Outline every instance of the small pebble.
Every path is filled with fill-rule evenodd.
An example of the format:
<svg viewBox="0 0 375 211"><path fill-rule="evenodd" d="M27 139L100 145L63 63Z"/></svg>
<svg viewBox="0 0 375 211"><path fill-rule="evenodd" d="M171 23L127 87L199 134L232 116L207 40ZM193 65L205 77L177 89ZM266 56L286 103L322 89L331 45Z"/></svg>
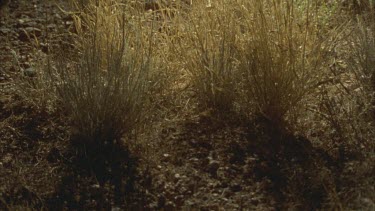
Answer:
<svg viewBox="0 0 375 211"><path fill-rule="evenodd" d="M31 67L24 70L24 75L30 77L35 77L37 73L36 72L34 68Z"/></svg>

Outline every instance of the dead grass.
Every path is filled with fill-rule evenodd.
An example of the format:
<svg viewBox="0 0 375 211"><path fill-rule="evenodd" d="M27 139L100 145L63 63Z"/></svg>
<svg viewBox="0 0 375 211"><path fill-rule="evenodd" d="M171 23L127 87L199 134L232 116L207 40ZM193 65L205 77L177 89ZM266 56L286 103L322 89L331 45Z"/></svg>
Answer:
<svg viewBox="0 0 375 211"><path fill-rule="evenodd" d="M323 41L329 39L326 35L322 34L318 27L319 23L319 18L315 3L311 1L302 2L284 1L278 2L274 1L258 2L247 3L242 11L244 26L244 32L242 39L241 65L240 70L243 78L242 83L242 98L247 103L243 106L249 109L248 112L258 112L263 115L276 125L280 126L285 123L287 112L296 112L296 108L306 95L314 91L324 74L322 67L326 62L326 51L327 46Z"/></svg>
<svg viewBox="0 0 375 211"><path fill-rule="evenodd" d="M120 139L124 133L130 133L141 120L149 101L150 93L149 91L154 82L152 77L154 69L153 62L154 52L152 44L152 28L147 28L142 25L143 20L141 16L134 17L135 9L109 1L102 1L97 4L87 4L88 12L75 16L75 20L77 31L77 44L80 56L76 63L68 63L64 59L62 54L56 64L56 68L50 69L50 75L55 84L57 93L62 104L69 112L76 135L84 140L91 142L110 142ZM133 13L127 13L133 9Z"/></svg>
<svg viewBox="0 0 375 211"><path fill-rule="evenodd" d="M347 14L340 2L277 0L258 1L254 0L217 0L208 5L204 0L188 6L182 1L162 2L146 11L143 3L125 4L121 1L94 1L75 1L78 13L72 13L75 23L75 45L78 56L72 59L63 52L40 62L36 78L22 77L26 85L19 89L24 99L29 98L32 105L67 116L72 127L73 139L96 145L96 150L107 143L114 143L136 133L137 143L127 142L131 153L142 156L142 172L154 172L156 182L151 178L145 191L156 201L152 206L167 206L164 196L173 201L172 189L178 193L180 173L192 170L198 179L203 171L207 181L229 181L233 172L240 183L233 189L251 189L256 182L270 184L271 188L259 186L266 193L271 192L270 206L278 208L365 209L372 206L370 202L374 200L373 183L374 137L374 98L375 84L373 67L375 62L374 20L372 14L363 13L354 20L352 14ZM120 166L127 160L119 155L124 153L110 148L105 154L91 153L97 178L102 175L101 185L108 183L121 190L125 170ZM8 119L0 124L0 129L13 125L26 116L16 114L15 119ZM193 184L192 191L174 201L181 207L196 190ZM220 114L231 114L231 121L224 115L213 120L207 110ZM86 164L84 158L74 160L80 168ZM107 175L114 176L117 183L106 182ZM195 179L186 173L186 185ZM262 128L264 119L270 122L269 128ZM243 200L239 193L235 203ZM249 187L242 187L245 178ZM4 98L2 108L9 102ZM203 190L207 184L201 180ZM167 190L169 184L177 185ZM308 139L296 137L296 133ZM81 171L72 176L81 176ZM8 129L4 135L12 132ZM216 189L222 191L219 184Z"/></svg>
<svg viewBox="0 0 375 211"><path fill-rule="evenodd" d="M236 72L236 47L236 34L238 34L238 29L233 4L229 1L221 1L210 8L206 8L205 1L194 3L190 12L184 15L188 18L182 20L183 17L177 20L180 24L180 39L174 43L177 49L176 53L182 65L188 72L190 76L190 81L202 107L208 109L212 109L221 112L227 112L233 110L233 106L235 97L235 86L237 74Z"/></svg>
<svg viewBox="0 0 375 211"><path fill-rule="evenodd" d="M261 115L278 125L286 124L286 115L290 112L296 112L296 108L308 93L312 93L325 74L322 68L327 58L328 44L323 42L335 35L332 31L323 35L319 27L326 25L327 19L320 18L325 11L321 11L316 2L268 1L264 2L254 1L242 1L238 2L226 1L214 2L208 9L203 3L196 3L187 15L186 21L178 20L181 25L179 29L180 39L176 44L180 61L185 69L190 73L190 82L193 86L202 107L222 112L240 111L241 115ZM327 6L323 4L322 8L327 10Z"/></svg>

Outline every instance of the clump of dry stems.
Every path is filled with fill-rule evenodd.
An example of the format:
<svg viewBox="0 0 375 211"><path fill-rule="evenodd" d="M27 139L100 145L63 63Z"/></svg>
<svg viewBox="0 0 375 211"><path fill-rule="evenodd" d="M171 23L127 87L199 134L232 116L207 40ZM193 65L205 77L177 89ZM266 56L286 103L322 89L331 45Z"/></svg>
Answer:
<svg viewBox="0 0 375 211"><path fill-rule="evenodd" d="M315 5L313 1L257 1L245 4L242 11L245 31L242 41L241 63L240 70L243 80L242 96L248 102L254 102L257 110L267 118L278 125L283 123L286 114L298 105L308 93L312 92L321 79L322 73L321 66L325 61L325 50L322 36L317 28L319 20L315 9Z"/></svg>
<svg viewBox="0 0 375 211"><path fill-rule="evenodd" d="M220 1L212 8L206 8L205 1L194 3L192 10L187 14L187 18L183 23L183 27L181 27L182 39L177 45L181 62L190 75L190 81L200 102L203 107L220 111L229 111L233 109L233 104L235 96L236 70L237 61L236 60L236 43L237 25L235 17L234 8L230 1Z"/></svg>
<svg viewBox="0 0 375 211"><path fill-rule="evenodd" d="M186 68L191 74L191 80L200 101L206 107L222 111L239 110L247 115L256 113L260 114L278 125L283 123L288 112L295 108L303 100L304 96L314 90L321 79L322 72L321 67L325 62L326 47L323 42L326 38L319 31L318 26L322 20L318 15L317 4L313 1L292 1L288 0L278 1L268 0L270 1L222 1L215 3L209 9L200 4L193 8L188 20L183 29L186 33L184 39L180 46Z"/></svg>
<svg viewBox="0 0 375 211"><path fill-rule="evenodd" d="M110 142L120 138L125 133L129 133L140 121L145 112L150 94L149 90L153 83L151 76L153 75L153 52L151 28L143 26L141 13L135 8L113 1L91 1L86 5L87 11L74 18L77 31L77 44L79 52L79 57L76 61L71 63L65 60L63 55L59 58L55 69L49 71L56 84L57 93L63 106L68 110L75 133L81 140L97 142Z"/></svg>

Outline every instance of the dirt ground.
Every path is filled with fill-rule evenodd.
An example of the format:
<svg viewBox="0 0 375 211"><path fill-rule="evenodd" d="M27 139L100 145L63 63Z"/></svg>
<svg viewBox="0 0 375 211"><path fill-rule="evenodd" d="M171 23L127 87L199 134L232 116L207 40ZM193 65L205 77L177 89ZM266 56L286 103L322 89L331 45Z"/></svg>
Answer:
<svg viewBox="0 0 375 211"><path fill-rule="evenodd" d="M26 208L38 210L219 210L316 210L324 209L345 210L375 210L374 178L375 169L371 159L366 158L356 151L342 150L337 154L333 154L331 150L320 148L305 138L275 130L262 118L247 120L229 115L224 123L213 117L209 111L200 112L191 102L190 109L180 106L150 120L149 130L141 135L142 142L126 147L120 145L117 150L109 147L91 156L96 159L87 159L72 143L66 116L61 109L38 104L32 97L40 94L22 84L34 80L32 76L37 73L34 64L54 47L63 47L69 50L70 40L68 33L73 27L73 20L70 15L63 12L57 7L66 8L66 1L32 0L28 1L14 0L10 3L8 12L1 12L0 31L0 210L25 210ZM130 142L134 137L130 137L123 142Z"/></svg>

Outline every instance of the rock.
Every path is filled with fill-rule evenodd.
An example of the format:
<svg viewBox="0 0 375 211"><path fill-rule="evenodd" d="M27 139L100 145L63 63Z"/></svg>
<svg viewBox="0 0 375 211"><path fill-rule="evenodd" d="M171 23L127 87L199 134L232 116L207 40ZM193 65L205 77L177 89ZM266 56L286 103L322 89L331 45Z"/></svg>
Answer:
<svg viewBox="0 0 375 211"><path fill-rule="evenodd" d="M56 19L61 19L63 18L59 15L61 14L55 13L54 16Z"/></svg>
<svg viewBox="0 0 375 211"><path fill-rule="evenodd" d="M12 32L11 29L3 27L1 27L0 30L0 35L3 35L4 36L11 33Z"/></svg>
<svg viewBox="0 0 375 211"><path fill-rule="evenodd" d="M49 45L45 43L40 43L40 48L43 53L47 54L49 51Z"/></svg>
<svg viewBox="0 0 375 211"><path fill-rule="evenodd" d="M30 67L30 68L25 69L23 72L25 76L31 77L35 77L37 74L37 73L34 68Z"/></svg>
<svg viewBox="0 0 375 211"><path fill-rule="evenodd" d="M91 187L95 189L99 189L100 188L100 184L93 184Z"/></svg>
<svg viewBox="0 0 375 211"><path fill-rule="evenodd" d="M121 211L122 209L118 207L113 207L112 206L111 211Z"/></svg>
<svg viewBox="0 0 375 211"><path fill-rule="evenodd" d="M48 24L47 27L49 30L57 29L57 25L52 23L50 24Z"/></svg>
<svg viewBox="0 0 375 211"><path fill-rule="evenodd" d="M217 175L217 171L219 168L220 167L220 163L218 162L219 161L211 160L208 165L208 172L214 177L218 176Z"/></svg>
<svg viewBox="0 0 375 211"><path fill-rule="evenodd" d="M375 208L375 204L373 200L369 198L361 198L361 203L367 207L371 208Z"/></svg>
<svg viewBox="0 0 375 211"><path fill-rule="evenodd" d="M26 23L30 22L32 20L28 17L24 17L26 18L22 18L18 19L18 26L17 24L18 27L22 26Z"/></svg>
<svg viewBox="0 0 375 211"><path fill-rule="evenodd" d="M199 162L199 159L195 157L188 159L193 162Z"/></svg>

